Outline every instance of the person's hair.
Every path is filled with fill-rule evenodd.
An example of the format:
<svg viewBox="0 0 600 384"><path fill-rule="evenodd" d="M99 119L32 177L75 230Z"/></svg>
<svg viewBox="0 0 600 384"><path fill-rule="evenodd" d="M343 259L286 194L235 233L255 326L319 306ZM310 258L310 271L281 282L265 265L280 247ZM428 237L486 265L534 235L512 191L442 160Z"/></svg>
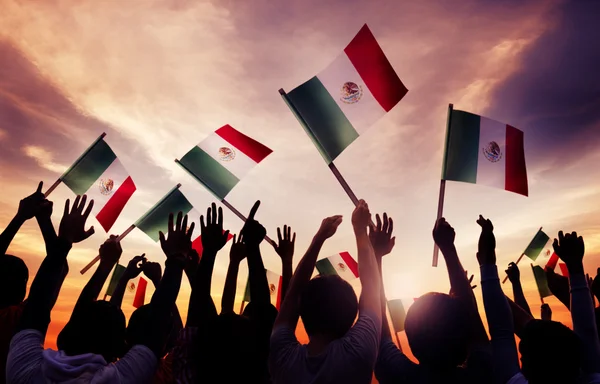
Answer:
<svg viewBox="0 0 600 384"><path fill-rule="evenodd" d="M58 336L57 343L58 348L70 356L92 353L102 355L108 363L113 362L122 356L125 351L125 342L126 322L124 314L119 307L107 301L95 301L78 307L67 324Z"/></svg>
<svg viewBox="0 0 600 384"><path fill-rule="evenodd" d="M127 326L125 339L128 348L141 344L148 340L148 332L152 332L149 326L154 320L155 312L152 311L151 304L147 304L140 307L133 312L130 318ZM167 324L168 334L163 334L163 346L162 355L166 354L175 344L181 328L181 323L175 319L175 315L172 311Z"/></svg>
<svg viewBox="0 0 600 384"><path fill-rule="evenodd" d="M357 315L358 309L358 302L356 294L350 284L337 275L331 276L319 276L309 281L300 298L300 315L306 331L309 337L316 335L320 335L327 336L334 339L343 337L349 331L353 324Z"/></svg>
<svg viewBox="0 0 600 384"><path fill-rule="evenodd" d="M4 308L9 306L21 304L25 297L27 284L29 276L29 272L27 266L21 258L11 255L0 255L0 308Z"/></svg>
<svg viewBox="0 0 600 384"><path fill-rule="evenodd" d="M442 293L427 293L416 300L407 312L405 323L405 332L412 352L421 364L441 370L452 369L464 363L467 357L471 324L471 320L465 306L457 299Z"/></svg>
<svg viewBox="0 0 600 384"><path fill-rule="evenodd" d="M551 321L532 320L525 327L522 333L519 348L521 354L522 372L529 382L533 384L542 383L562 383L567 384L577 382L580 374L582 358L581 341L573 331L559 322ZM549 365L549 355L556 364Z"/></svg>

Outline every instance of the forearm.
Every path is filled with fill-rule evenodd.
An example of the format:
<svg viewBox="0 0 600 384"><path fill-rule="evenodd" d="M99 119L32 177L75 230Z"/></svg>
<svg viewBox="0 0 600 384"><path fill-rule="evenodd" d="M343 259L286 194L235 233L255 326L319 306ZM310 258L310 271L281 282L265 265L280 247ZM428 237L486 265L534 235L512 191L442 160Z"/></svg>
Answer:
<svg viewBox="0 0 600 384"><path fill-rule="evenodd" d="M282 303L284 299L286 294L293 274L293 270L292 261L291 258L288 262L288 260L282 261L282 272L281 295L281 301Z"/></svg>
<svg viewBox="0 0 600 384"><path fill-rule="evenodd" d="M513 283L512 282L514 301L515 303L526 312L533 317L533 315L524 294L520 281L518 281Z"/></svg>
<svg viewBox="0 0 600 384"><path fill-rule="evenodd" d="M253 303L262 305L270 303L270 291L266 273L258 245L247 248L247 255L249 274L249 279L251 296L251 300Z"/></svg>
<svg viewBox="0 0 600 384"><path fill-rule="evenodd" d="M473 292L471 288L471 285L466 275L454 246L446 248L442 248L441 250L444 257L447 269L451 287L451 290L457 297L470 306L475 305L475 311L477 310L476 303Z"/></svg>
<svg viewBox="0 0 600 384"><path fill-rule="evenodd" d="M191 326L197 327L202 323L217 316L216 308L210 294L211 283L216 253L208 252L205 248L193 281L188 312L187 322L186 323L188 327Z"/></svg>
<svg viewBox="0 0 600 384"><path fill-rule="evenodd" d="M74 312L83 305L96 301L101 291L103 286L107 279L114 265L111 263L104 263L101 261L98 267L82 291L79 297L75 307Z"/></svg>
<svg viewBox="0 0 600 384"><path fill-rule="evenodd" d="M57 235L50 216L43 216L45 217L36 218L37 221L46 246L46 251L48 254L48 246L52 244L56 241Z"/></svg>
<svg viewBox="0 0 600 384"><path fill-rule="evenodd" d="M0 235L0 255L6 254L7 249L14 238L16 234L21 227L25 221L17 215L16 215L10 222L4 230Z"/></svg>
<svg viewBox="0 0 600 384"><path fill-rule="evenodd" d="M120 279L111 296L110 303L114 305L119 308L121 308L124 296L129 280L129 276L124 274Z"/></svg>
<svg viewBox="0 0 600 384"><path fill-rule="evenodd" d="M359 273L362 289L358 308L362 311L366 310L373 315L378 315L381 322L381 312L380 308L381 302L381 281L377 263L372 246L365 229L355 230L356 241L357 245L358 261Z"/></svg>
<svg viewBox="0 0 600 384"><path fill-rule="evenodd" d="M228 313L234 313L234 307L235 297L237 285L237 281L239 269L239 262L235 261L230 261L226 277L223 293L221 304L221 314Z"/></svg>
<svg viewBox="0 0 600 384"><path fill-rule="evenodd" d="M382 270L382 261L380 257L378 260L378 269L380 277L381 283L380 301L381 303L382 328L381 335L381 340L391 339L392 335L387 316L387 301L384 287L383 283ZM398 347L401 351L401 347L399 344Z"/></svg>
<svg viewBox="0 0 600 384"><path fill-rule="evenodd" d="M573 268L569 268L571 297L571 313L574 331L583 342L584 350L584 370L588 373L600 373L600 344L595 319L594 307L592 299L583 269L574 271Z"/></svg>
<svg viewBox="0 0 600 384"><path fill-rule="evenodd" d="M169 313L174 305L181 287L181 281L183 274L183 266L174 261L167 260L166 265L165 272L155 293L152 298L151 303L157 308L166 313Z"/></svg>

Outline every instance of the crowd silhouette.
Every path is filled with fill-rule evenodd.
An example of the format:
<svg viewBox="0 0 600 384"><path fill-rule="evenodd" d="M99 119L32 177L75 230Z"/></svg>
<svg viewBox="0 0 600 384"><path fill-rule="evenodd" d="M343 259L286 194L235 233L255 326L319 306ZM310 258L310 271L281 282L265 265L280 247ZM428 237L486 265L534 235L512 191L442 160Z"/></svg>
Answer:
<svg viewBox="0 0 600 384"><path fill-rule="evenodd" d="M269 286L260 250L267 230L255 219L260 203L253 205L242 231L234 236L219 314L210 293L215 259L228 240L229 232L223 229L223 211L213 203L201 218L202 255L192 248L192 232L199 230L180 212L170 213L167 233L160 233L160 245L166 257L165 269L141 255L131 258L109 301L98 300L101 290L123 253L117 237L111 236L99 247L100 263L81 292L69 321L57 337L57 350L43 348L53 309L68 272L68 255L74 245L88 239L95 231L86 224L94 203L84 196L66 202L57 233L51 219L53 204L43 196L41 182L36 192L20 201L17 213L0 236L0 383L370 383L374 375L380 383L600 383L600 343L593 294L600 298L600 273L591 281L583 269L584 241L577 233L559 233L552 247L568 268L569 278L546 271L550 291L571 311L573 330L553 320L550 306L543 305L538 320L524 297L518 266L511 262L506 272L513 287L513 300L504 295L496 263L496 243L492 221L481 216L477 220L481 230L476 257L480 267L480 282L489 335L480 316L471 281L462 266L454 244L455 231L443 217L434 224L433 237L445 260L451 288L450 293L429 292L416 300L405 317L405 332L416 364L393 341L387 318L387 302L382 281L382 259L394 248L393 221L387 214L371 216L367 202L360 200L351 217L356 243L361 290L358 298L350 284L338 276L313 276L322 245L335 234L342 220L341 214L325 218L293 272L296 233L288 226L279 229L275 250L282 260L281 305L279 312L271 303ZM30 272L21 258L5 253L24 221L36 218L46 245L46 254L25 297ZM128 321L120 307L129 282L143 273L157 288L149 303L135 310ZM239 267L244 259L248 263L251 300L240 315L233 311ZM185 323L175 303L185 273L192 288ZM296 339L296 328L300 318L310 341L305 346Z"/></svg>

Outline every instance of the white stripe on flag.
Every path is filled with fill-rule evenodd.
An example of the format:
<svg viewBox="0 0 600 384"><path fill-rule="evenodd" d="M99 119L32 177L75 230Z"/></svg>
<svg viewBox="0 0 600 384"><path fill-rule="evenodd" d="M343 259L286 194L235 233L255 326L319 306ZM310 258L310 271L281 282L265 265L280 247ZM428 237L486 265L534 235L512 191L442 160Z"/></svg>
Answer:
<svg viewBox="0 0 600 384"><path fill-rule="evenodd" d="M347 281L351 281L357 278L352 271L347 265L342 256L338 254L330 257L328 259L340 277Z"/></svg>
<svg viewBox="0 0 600 384"><path fill-rule="evenodd" d="M102 209L121 185L129 176L127 171L120 162L118 158L116 158L93 185L90 188L86 193L88 200L93 199L94 203L92 214L95 215Z"/></svg>
<svg viewBox="0 0 600 384"><path fill-rule="evenodd" d="M220 136L213 132L197 146L209 155L221 165L228 170L239 179L242 179L257 163L253 160ZM233 155L225 156L220 153L221 148L225 148L233 151Z"/></svg>
<svg viewBox="0 0 600 384"><path fill-rule="evenodd" d="M476 183L496 188L505 189L505 179L506 135L506 125L481 116L480 125L480 133L478 153L479 153L478 159L477 176ZM494 143L498 145L500 149L500 154L499 158L494 156L491 150Z"/></svg>

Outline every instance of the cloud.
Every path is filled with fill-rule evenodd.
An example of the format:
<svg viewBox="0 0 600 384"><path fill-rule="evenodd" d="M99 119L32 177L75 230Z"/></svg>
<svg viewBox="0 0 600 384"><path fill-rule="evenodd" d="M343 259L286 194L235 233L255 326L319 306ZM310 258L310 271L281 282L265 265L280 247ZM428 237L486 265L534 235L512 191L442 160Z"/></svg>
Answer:
<svg viewBox="0 0 600 384"><path fill-rule="evenodd" d="M45 168L50 171L58 173L62 173L69 167L64 165L53 162L53 154L49 151L39 146L27 145L23 147L23 152L28 156L34 159L39 165L41 167Z"/></svg>

